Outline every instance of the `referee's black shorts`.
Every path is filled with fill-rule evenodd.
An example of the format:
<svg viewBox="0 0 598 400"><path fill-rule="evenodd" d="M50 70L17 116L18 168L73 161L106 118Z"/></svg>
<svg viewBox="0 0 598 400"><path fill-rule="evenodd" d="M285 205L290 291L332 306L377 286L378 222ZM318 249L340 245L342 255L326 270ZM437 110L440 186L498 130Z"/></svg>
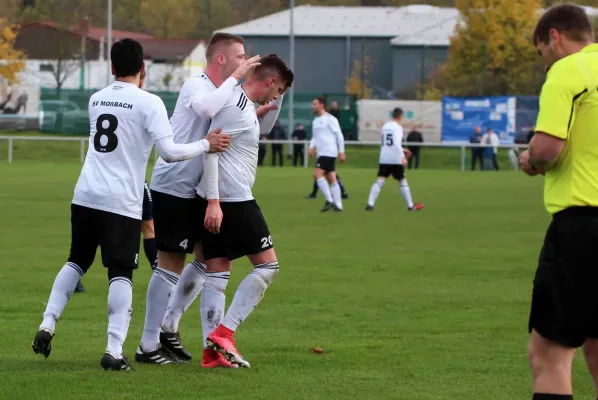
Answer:
<svg viewBox="0 0 598 400"><path fill-rule="evenodd" d="M598 338L598 207L571 207L555 214L547 231L534 281L529 326L530 333L534 329L543 337L568 347L580 347L587 338Z"/></svg>

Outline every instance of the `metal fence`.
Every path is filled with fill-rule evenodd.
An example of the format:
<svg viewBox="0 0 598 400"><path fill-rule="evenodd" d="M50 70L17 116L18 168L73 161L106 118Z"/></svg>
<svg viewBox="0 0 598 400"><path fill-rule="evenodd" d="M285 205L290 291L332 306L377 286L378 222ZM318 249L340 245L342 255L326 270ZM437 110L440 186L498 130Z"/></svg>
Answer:
<svg viewBox="0 0 598 400"><path fill-rule="evenodd" d="M14 146L17 141L61 142L78 142L80 161L82 165L84 161L87 149L86 145L89 141L89 137L58 137L36 136L0 136L0 141L7 141L7 159L8 163L12 163L14 158ZM463 171L467 170L467 151L473 148L487 148L492 147L487 145L464 143L402 143L406 147L418 146L424 148L429 147L457 149L460 151L460 170ZM309 141L279 140L269 140L261 143L266 144L303 145L304 156L303 166L308 168L309 164L308 149ZM352 146L363 147L379 147L381 142L373 141L346 141L345 144L347 148ZM513 145L501 145L496 147L503 149L522 149L527 147L527 145L511 144ZM155 148L153 154L154 159L158 158Z"/></svg>

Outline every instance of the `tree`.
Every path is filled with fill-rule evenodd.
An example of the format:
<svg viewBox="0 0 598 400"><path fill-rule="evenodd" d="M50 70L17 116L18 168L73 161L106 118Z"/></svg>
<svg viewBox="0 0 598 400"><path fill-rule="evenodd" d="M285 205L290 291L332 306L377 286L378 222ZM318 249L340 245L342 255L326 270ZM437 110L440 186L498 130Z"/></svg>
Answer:
<svg viewBox="0 0 598 400"><path fill-rule="evenodd" d="M11 83L18 81L18 73L24 69L25 65L25 55L22 51L15 50L14 46L18 33L18 26L9 24L5 19L0 18L0 76L2 77Z"/></svg>
<svg viewBox="0 0 598 400"><path fill-rule="evenodd" d="M439 70L433 82L429 81L427 87L432 94L438 94L433 89L438 89L444 94L467 96L484 95L537 94L544 76L531 38L543 2L539 0L520 0L516 2L507 2L500 0L457 0L456 5L461 14L461 18L450 41L448 60Z"/></svg>
<svg viewBox="0 0 598 400"><path fill-rule="evenodd" d="M142 0L140 6L139 13L139 17L145 29L157 37L162 38L177 38L187 36L194 31L197 23L197 16L192 5L193 0Z"/></svg>
<svg viewBox="0 0 598 400"><path fill-rule="evenodd" d="M345 89L347 94L354 94L360 99L367 98L371 98L373 92L369 84L368 76L371 71L372 63L368 56L364 55L361 59L355 59L353 62L350 76L347 80Z"/></svg>

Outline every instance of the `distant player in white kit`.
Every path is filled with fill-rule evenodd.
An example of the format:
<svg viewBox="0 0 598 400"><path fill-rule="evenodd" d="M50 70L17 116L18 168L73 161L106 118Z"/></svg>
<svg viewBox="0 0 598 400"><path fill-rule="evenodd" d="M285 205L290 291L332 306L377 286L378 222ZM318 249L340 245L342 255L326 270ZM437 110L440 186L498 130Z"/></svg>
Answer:
<svg viewBox="0 0 598 400"><path fill-rule="evenodd" d="M252 76L241 86L237 87L223 108L212 120L210 129L219 128L231 135L231 144L227 152L205 156L205 171L197 191L206 208L205 225L210 234L204 235L203 250L207 265L207 278L201 298L202 328L207 336L206 342L209 347L217 351L232 363L242 367L250 366L237 350L233 336L240 323L245 320L260 302L266 290L280 271L271 235L264 217L252 193L252 188L256 177L260 129L254 103L265 104L281 95L291 86L294 79L293 73L278 56L271 54L262 58ZM253 270L240 284L227 313L224 315L225 291L229 279L232 261L246 255L254 266Z"/></svg>
<svg viewBox="0 0 598 400"><path fill-rule="evenodd" d="M336 211L342 211L343 207L341 189L337 181L335 164L337 157L343 164L346 160L344 138L337 118L330 114L326 110L326 100L322 97L318 97L312 101L312 110L318 116L313 120L312 127L312 137L309 147L309 155L312 157L317 154L317 159L313 174L318 186L327 201L321 211L326 212L331 210Z"/></svg>
<svg viewBox="0 0 598 400"><path fill-rule="evenodd" d="M229 139L226 135L210 134L208 139L186 144L175 144L166 109L160 98L139 88L140 76L144 69L142 46L134 40L123 39L112 46L110 55L116 82L91 96L89 103L90 129L89 149L74 194L71 206L71 218L72 238L69 258L55 279L41 325L32 345L34 352L48 357L51 351L51 343L57 322L80 279L93 263L97 248L101 248L102 262L108 270L109 283L108 300L108 344L100 365L107 370L130 370L129 361L122 352L132 313L132 276L139 263L139 237L141 233L142 203L147 162L154 144L162 158L170 162L186 160L209 151L222 151L227 147Z"/></svg>
<svg viewBox="0 0 598 400"><path fill-rule="evenodd" d="M387 178L392 175L399 183L400 192L406 203L409 211L418 211L424 208L423 204L413 202L407 180L405 176L405 166L407 162L406 156L410 156L410 151L402 148L403 129L400 123L403 117L403 110L399 108L395 108L392 113L392 120L385 123L381 131L381 145L378 178L371 188L366 211L373 211L376 201Z"/></svg>

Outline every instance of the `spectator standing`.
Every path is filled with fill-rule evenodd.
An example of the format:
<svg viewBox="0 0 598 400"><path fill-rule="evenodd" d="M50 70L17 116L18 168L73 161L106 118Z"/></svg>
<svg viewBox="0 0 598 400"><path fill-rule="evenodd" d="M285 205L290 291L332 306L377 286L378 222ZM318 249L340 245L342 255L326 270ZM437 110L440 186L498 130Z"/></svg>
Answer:
<svg viewBox="0 0 598 400"><path fill-rule="evenodd" d="M277 154L280 164L281 168L283 165L283 144L272 143L271 147L272 153L272 166L276 166L276 162ZM270 133L270 140L286 140L286 134L284 130L280 125L279 121L276 121L273 128Z"/></svg>
<svg viewBox="0 0 598 400"><path fill-rule="evenodd" d="M497 161L497 157L498 147L500 143L499 137L493 132L492 128L488 128L486 133L483 138L482 142L486 145L491 146L490 151L491 151L492 169L499 171L499 166Z"/></svg>
<svg viewBox="0 0 598 400"><path fill-rule="evenodd" d="M412 169L412 164L415 159L415 169L419 169L420 159L420 154L421 146L417 145L412 145L408 147L412 155L408 160L408 169ZM407 135L406 141L408 144L415 143L423 143L424 141L422 133L415 128Z"/></svg>
<svg viewBox="0 0 598 400"><path fill-rule="evenodd" d="M302 166L304 163L304 144L293 144L293 166L298 166L296 165ZM306 132L303 125L301 123L297 123L295 129L292 134L292 139L296 141L304 141L306 138ZM300 158L300 162L298 162Z"/></svg>
<svg viewBox="0 0 598 400"><path fill-rule="evenodd" d="M481 147L471 147L471 170L475 171L477 162L478 160L480 164L480 168L483 172L484 168L483 156L485 148ZM481 127L475 127L474 134L470 138L470 144L481 144L483 137L481 131Z"/></svg>

